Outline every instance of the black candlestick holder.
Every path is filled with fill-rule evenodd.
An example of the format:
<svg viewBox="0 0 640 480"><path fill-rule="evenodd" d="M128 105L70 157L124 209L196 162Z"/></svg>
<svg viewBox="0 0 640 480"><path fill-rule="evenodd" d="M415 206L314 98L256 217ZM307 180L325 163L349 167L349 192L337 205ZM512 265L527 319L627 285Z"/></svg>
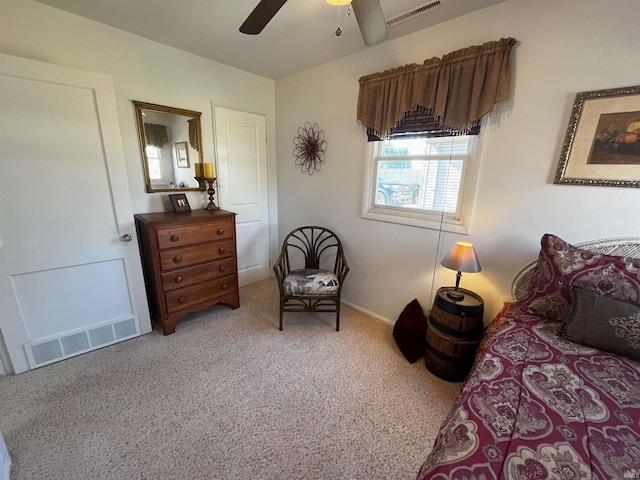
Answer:
<svg viewBox="0 0 640 480"><path fill-rule="evenodd" d="M204 190L205 186L205 181L204 177L200 177L196 176L194 177L198 183L198 187Z"/></svg>
<svg viewBox="0 0 640 480"><path fill-rule="evenodd" d="M205 209L208 210L218 210L220 207L215 204L213 200L215 193L214 185L217 185L217 178L205 178L204 180L208 183L208 187L207 191L209 199L209 202Z"/></svg>

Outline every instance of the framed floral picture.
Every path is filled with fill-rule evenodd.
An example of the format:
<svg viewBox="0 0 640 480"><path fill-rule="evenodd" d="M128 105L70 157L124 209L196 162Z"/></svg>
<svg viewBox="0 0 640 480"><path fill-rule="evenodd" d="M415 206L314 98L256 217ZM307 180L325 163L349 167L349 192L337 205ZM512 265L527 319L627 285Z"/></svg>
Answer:
<svg viewBox="0 0 640 480"><path fill-rule="evenodd" d="M554 181L557 184L567 184L640 188L640 86L577 93Z"/></svg>

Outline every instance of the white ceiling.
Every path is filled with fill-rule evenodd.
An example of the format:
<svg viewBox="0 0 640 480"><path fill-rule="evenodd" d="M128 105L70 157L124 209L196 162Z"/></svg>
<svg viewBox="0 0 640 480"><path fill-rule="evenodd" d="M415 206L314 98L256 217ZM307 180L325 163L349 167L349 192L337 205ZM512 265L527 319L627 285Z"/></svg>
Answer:
<svg viewBox="0 0 640 480"><path fill-rule="evenodd" d="M279 78L365 49L354 14L346 18L347 8L328 5L325 0L288 0L259 36L242 35L238 29L257 4L259 0L36 0L43 3L194 54L270 78ZM440 0L441 5L431 9L407 21L388 28L390 40L500 2L505 0ZM433 0L380 0L386 20L435 1ZM343 32L339 38L333 35L340 21Z"/></svg>

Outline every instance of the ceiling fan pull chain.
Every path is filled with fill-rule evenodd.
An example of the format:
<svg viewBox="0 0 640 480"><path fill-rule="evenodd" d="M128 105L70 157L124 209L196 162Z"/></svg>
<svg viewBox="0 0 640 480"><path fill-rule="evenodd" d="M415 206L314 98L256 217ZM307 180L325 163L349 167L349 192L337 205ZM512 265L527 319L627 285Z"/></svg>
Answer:
<svg viewBox="0 0 640 480"><path fill-rule="evenodd" d="M347 18L353 10L365 46L372 46L384 42L388 37L388 33L385 18L379 0L326 0L327 4L340 6L347 5ZM259 34L270 21L287 0L259 0L258 4L247 18L240 28L241 33L253 35ZM341 14L340 8L338 14L339 22L335 34L336 38L341 36L343 30L340 26Z"/></svg>
<svg viewBox="0 0 640 480"><path fill-rule="evenodd" d="M341 21L341 7L342 6L338 5L338 26L335 32L335 36L338 37L340 37L342 33L342 30L340 25Z"/></svg>

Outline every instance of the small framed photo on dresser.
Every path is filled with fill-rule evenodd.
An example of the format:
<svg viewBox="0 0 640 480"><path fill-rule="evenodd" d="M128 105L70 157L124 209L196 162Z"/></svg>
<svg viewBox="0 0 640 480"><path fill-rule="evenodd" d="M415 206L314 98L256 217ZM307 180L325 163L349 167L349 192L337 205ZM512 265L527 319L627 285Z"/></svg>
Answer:
<svg viewBox="0 0 640 480"><path fill-rule="evenodd" d="M192 211L185 193L181 193L179 194L169 194L169 198L174 211L174 213L183 213Z"/></svg>

